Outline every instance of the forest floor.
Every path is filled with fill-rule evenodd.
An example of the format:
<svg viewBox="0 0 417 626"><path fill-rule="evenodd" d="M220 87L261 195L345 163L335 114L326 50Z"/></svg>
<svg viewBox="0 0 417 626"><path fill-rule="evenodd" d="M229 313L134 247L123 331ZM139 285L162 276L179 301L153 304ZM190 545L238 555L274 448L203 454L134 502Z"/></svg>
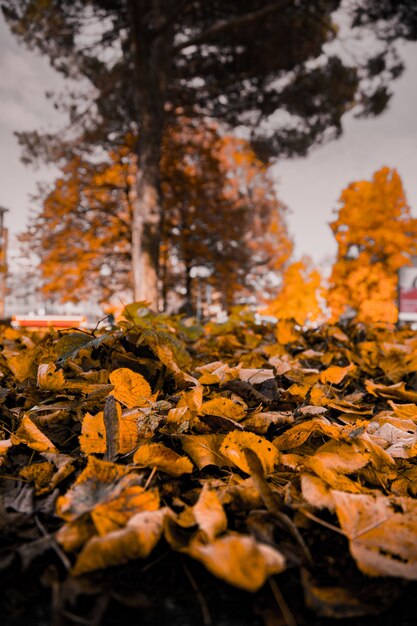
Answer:
<svg viewBox="0 0 417 626"><path fill-rule="evenodd" d="M415 625L417 611L417 335L408 328L352 324L321 327L304 331L289 321L259 325L248 311L235 311L225 324L200 326L178 318L153 315L137 305L128 306L125 320L114 329L37 333L5 327L1 330L0 377L0 612L4 626L47 626L139 624L143 626L276 626L350 624L357 626Z"/></svg>

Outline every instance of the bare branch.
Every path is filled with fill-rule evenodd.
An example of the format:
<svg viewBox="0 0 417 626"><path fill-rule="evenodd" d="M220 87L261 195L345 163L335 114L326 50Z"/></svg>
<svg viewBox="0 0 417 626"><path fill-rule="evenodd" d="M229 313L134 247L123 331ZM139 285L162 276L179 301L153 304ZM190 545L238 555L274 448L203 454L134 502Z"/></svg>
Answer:
<svg viewBox="0 0 417 626"><path fill-rule="evenodd" d="M267 5L261 9L227 20L221 20L198 35L190 38L174 47L174 54L189 46L201 44L223 32L235 27L244 25L257 20L269 14L277 11L282 8L282 3L278 0L274 1L276 2Z"/></svg>

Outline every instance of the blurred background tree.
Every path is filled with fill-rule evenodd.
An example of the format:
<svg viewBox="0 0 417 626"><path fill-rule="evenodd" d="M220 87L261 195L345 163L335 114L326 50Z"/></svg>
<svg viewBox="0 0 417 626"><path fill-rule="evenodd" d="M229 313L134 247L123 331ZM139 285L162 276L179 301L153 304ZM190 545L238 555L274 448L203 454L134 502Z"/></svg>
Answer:
<svg viewBox="0 0 417 626"><path fill-rule="evenodd" d="M161 162L164 210L160 266L164 310L182 307L188 313L195 312L198 292L202 287L194 272L203 268L205 277L204 286L211 289L210 299L226 310L243 298L260 291L267 296L274 286L271 282L273 273L282 270L292 251L292 245L285 226L285 208L277 198L265 167L257 158L247 142L219 134L217 126L181 119L176 127L169 130L164 137ZM51 299L59 295L62 301L81 301L95 291L99 300L105 302L118 293L131 298L131 227L136 188L137 159L133 149L135 138L129 135L123 146L111 151L100 161L85 158L69 153L68 163L62 166L62 173L51 189L41 191L37 201L42 203L42 211L35 213L28 231L21 238L23 245L38 254L44 294Z"/></svg>
<svg viewBox="0 0 417 626"><path fill-rule="evenodd" d="M307 256L300 260L290 264L284 271L281 285L276 296L271 302L264 312L268 315L272 315L280 319L294 319L298 324L303 325L320 322L324 320L323 306L323 294L324 290L323 279L319 271L313 266L311 261Z"/></svg>
<svg viewBox="0 0 417 626"><path fill-rule="evenodd" d="M210 3L199 0L83 0L8 0L1 5L12 31L29 46L49 56L53 66L70 79L86 78L89 88L72 90L55 104L68 111L70 125L65 131L55 134L26 133L19 136L27 159L67 159L68 151L84 156L120 148L129 132L138 138L135 150L137 156L136 193L132 208L132 248L133 292L136 299L148 299L155 308L159 305L162 281L158 282L161 235L164 219L163 187L161 177L161 148L166 129L180 117L199 120L214 118L229 128L244 127L256 152L265 161L274 156L305 154L310 146L341 135L343 114L352 108L360 115L379 115L386 107L390 97L389 82L401 74L402 66L395 49L396 38L416 39L416 4L410 0L360 0L351 6L347 4L342 19L362 34L372 31L375 44L353 60L342 49L329 45L342 37L335 21L335 12L343 4L338 0L312 0L307 3L284 0L214 0Z"/></svg>
<svg viewBox="0 0 417 626"><path fill-rule="evenodd" d="M334 321L347 314L364 322L376 322L380 321L393 323L397 321L397 292L398 270L402 267L409 264L411 256L417 254L417 219L411 217L401 179L395 169L384 167L375 173L371 181L357 181L350 184L341 194L337 219L331 224L338 246L337 258L330 277L327 299Z"/></svg>

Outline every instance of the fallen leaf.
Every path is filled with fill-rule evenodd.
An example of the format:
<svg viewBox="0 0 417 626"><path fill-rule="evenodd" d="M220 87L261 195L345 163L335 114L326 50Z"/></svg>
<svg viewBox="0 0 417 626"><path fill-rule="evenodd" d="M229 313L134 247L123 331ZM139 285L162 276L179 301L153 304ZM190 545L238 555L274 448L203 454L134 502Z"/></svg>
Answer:
<svg viewBox="0 0 417 626"><path fill-rule="evenodd" d="M240 421L246 414L245 408L242 405L222 396L218 396L202 404L198 413L205 415L213 415L228 418L233 420Z"/></svg>
<svg viewBox="0 0 417 626"><path fill-rule="evenodd" d="M125 528L111 532L103 536L91 538L85 545L79 556L71 573L76 576L92 571L123 564L135 559L144 559L150 554L158 542L162 534L163 521L166 509L140 512L130 518Z"/></svg>
<svg viewBox="0 0 417 626"><path fill-rule="evenodd" d="M141 486L137 484L131 484L130 475L121 479L120 488L116 494L105 501L96 505L91 512L91 518L99 535L105 535L112 531L117 530L125 526L129 519L134 515L142 511L151 511L159 509L159 495L157 490L146 490Z"/></svg>
<svg viewBox="0 0 417 626"><path fill-rule="evenodd" d="M53 391L60 390L64 389L65 385L65 379L62 370L57 370L55 363L49 363L47 364L40 364L38 367L37 378L37 382L38 386L42 389Z"/></svg>
<svg viewBox="0 0 417 626"><path fill-rule="evenodd" d="M413 580L417 580L417 502L411 498L401 498L344 493L339 491L332 491L339 523L349 539L350 551L360 570L370 576L392 576Z"/></svg>
<svg viewBox="0 0 417 626"><path fill-rule="evenodd" d="M208 485L204 485L197 502L192 509L195 520L201 530L208 541L212 541L219 535L227 529L227 518L223 508L215 491L210 489Z"/></svg>
<svg viewBox="0 0 417 626"><path fill-rule="evenodd" d="M181 445L188 456L190 456L193 461L200 470L207 466L212 465L219 467L223 467L229 465L229 460L220 452L220 448L223 442L225 436L217 434L209 434L207 435L187 435L181 438Z"/></svg>
<svg viewBox="0 0 417 626"><path fill-rule="evenodd" d="M12 436L11 440L14 446L22 443L27 445L30 448L39 452L58 452L56 448L52 443L33 422L27 415L24 415L22 419L19 427Z"/></svg>
<svg viewBox="0 0 417 626"><path fill-rule="evenodd" d="M150 467L174 476L179 476L186 473L191 473L194 467L188 457L182 456L162 444L157 443L141 445L134 455L133 460L136 465L140 467Z"/></svg>
<svg viewBox="0 0 417 626"><path fill-rule="evenodd" d="M147 404L152 392L149 384L142 375L127 368L119 368L112 371L109 377L110 382L114 387L112 394L118 401L129 408L144 406Z"/></svg>
<svg viewBox="0 0 417 626"><path fill-rule="evenodd" d="M356 366L352 364L345 367L332 366L321 372L320 377L320 381L323 383L328 383L338 385L351 373L356 370Z"/></svg>
<svg viewBox="0 0 417 626"><path fill-rule="evenodd" d="M268 440L261 436L248 432L234 431L226 435L221 446L220 451L225 457L240 469L246 473L251 474L244 451L247 448L251 449L258 457L266 475L272 472L275 464L278 460L278 451Z"/></svg>
<svg viewBox="0 0 417 626"><path fill-rule="evenodd" d="M130 472L128 467L105 461L101 461L93 456L89 456L86 468L80 474L76 480L64 496L60 496L57 501L57 515L68 521L74 520L81 515L88 513L101 502L109 500L114 495L114 491L122 477Z"/></svg>
<svg viewBox="0 0 417 626"><path fill-rule="evenodd" d="M311 436L324 435L330 438L340 439L342 431L340 426L330 423L326 418L320 417L297 424L288 429L286 432L273 440L274 446L280 450L286 450L296 448L305 443Z"/></svg>
<svg viewBox="0 0 417 626"><path fill-rule="evenodd" d="M284 556L272 547L258 542L251 536L229 533L212 542L205 544L195 541L188 551L189 555L199 561L215 576L236 587L252 592L256 591L261 588L269 576L284 571L286 564Z"/></svg>

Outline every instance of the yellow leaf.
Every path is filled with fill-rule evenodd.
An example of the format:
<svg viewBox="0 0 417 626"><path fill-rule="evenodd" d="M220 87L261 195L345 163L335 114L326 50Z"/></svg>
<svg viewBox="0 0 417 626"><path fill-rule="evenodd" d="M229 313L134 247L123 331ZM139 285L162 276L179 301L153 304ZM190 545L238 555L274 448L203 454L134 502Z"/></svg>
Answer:
<svg viewBox="0 0 417 626"><path fill-rule="evenodd" d="M35 463L31 465L24 467L20 472L21 476L26 479L30 482L34 483L35 487L35 493L39 493L39 490L42 490L50 481L54 473L54 466L52 463L46 462Z"/></svg>
<svg viewBox="0 0 417 626"><path fill-rule="evenodd" d="M263 467L265 474L272 473L275 464L278 460L278 451L269 441L261 436L249 432L233 431L226 435L221 446L220 451L230 461L240 469L248 474L251 474L244 451L247 448L251 449L258 457Z"/></svg>
<svg viewBox="0 0 417 626"><path fill-rule="evenodd" d="M245 429L258 434L266 434L270 427L272 425L276 426L289 424L293 422L294 418L291 412L272 412L263 412L255 413L248 418L245 419L242 423Z"/></svg>
<svg viewBox="0 0 417 626"><path fill-rule="evenodd" d="M76 576L93 570L102 569L126 563L131 560L148 557L161 537L166 508L161 510L139 512L130 519L125 528L114 531L104 536L91 538L81 552L71 573Z"/></svg>
<svg viewBox="0 0 417 626"><path fill-rule="evenodd" d="M220 452L220 448L224 439L224 435L210 434L206 435L188 435L181 438L181 443L184 450L192 459L200 470L209 465L214 465L220 468L229 465L229 460Z"/></svg>
<svg viewBox="0 0 417 626"><path fill-rule="evenodd" d="M286 565L284 556L273 548L265 544L259 543L251 536L234 533L229 533L212 542L205 544L195 541L188 551L189 555L198 560L215 576L236 587L249 591L254 592L261 588L269 576L283 571Z"/></svg>
<svg viewBox="0 0 417 626"><path fill-rule="evenodd" d="M99 535L104 535L125 526L128 520L134 515L142 511L148 511L157 510L159 506L159 495L157 490L152 490L146 491L142 486L134 484L123 489L120 493L106 501L95 506L91 513L91 517Z"/></svg>
<svg viewBox="0 0 417 626"><path fill-rule="evenodd" d="M114 385L114 389L111 393L117 400L129 408L146 405L152 393L149 384L142 375L133 371L128 368L119 368L110 373L109 379L112 385Z"/></svg>
<svg viewBox="0 0 417 626"><path fill-rule="evenodd" d="M325 508L333 512L335 509L335 505L329 486L320 477L307 473L301 473L301 488L303 497L309 505L315 508L321 509Z"/></svg>
<svg viewBox="0 0 417 626"><path fill-rule="evenodd" d="M135 453L133 459L134 463L141 467L156 467L157 470L162 471L173 476L179 476L186 473L190 473L194 470L191 462L186 456L181 456L169 448L158 442L153 444L145 444L139 447Z"/></svg>
<svg viewBox="0 0 417 626"><path fill-rule="evenodd" d="M200 385L209 385L228 382L226 381L234 379L239 378L239 368L232 368L228 365L220 361L216 361L196 368L197 372L202 373L198 381Z"/></svg>
<svg viewBox="0 0 417 626"><path fill-rule="evenodd" d="M370 576L391 576L413 580L417 580L417 502L411 498L401 498L344 493L340 491L331 491L336 505L336 511L341 527L349 539L351 553L361 571Z"/></svg>
<svg viewBox="0 0 417 626"><path fill-rule="evenodd" d="M391 400L389 400L388 403L394 410L394 415L399 418L405 419L409 419L417 422L417 404L407 404L397 405Z"/></svg>
<svg viewBox="0 0 417 626"><path fill-rule="evenodd" d="M180 514L176 515L172 512L166 517L164 530L165 538L172 548L179 551L186 552L190 549L191 542L197 539L203 542L212 541L227 528L227 519L222 505L215 491L211 489L205 484L200 494L197 502L194 506L185 508Z"/></svg>
<svg viewBox="0 0 417 626"><path fill-rule="evenodd" d="M300 447L310 436L320 434L332 438L339 439L342 433L342 429L339 425L332 424L324 418L318 418L303 422L292 427L283 434L277 437L273 441L274 445L280 450L285 450Z"/></svg>
<svg viewBox="0 0 417 626"><path fill-rule="evenodd" d="M75 520L65 523L57 532L55 536L56 541L59 543L66 552L72 552L78 550L92 537L96 534L96 530L91 520L87 516L83 516Z"/></svg>
<svg viewBox="0 0 417 626"><path fill-rule="evenodd" d="M87 466L80 474L77 479L65 495L58 498L56 507L58 516L68 521L74 520L81 515L88 513L101 502L111 499L118 484L123 476L129 473L129 468L118 464L99 460L93 456L89 456Z"/></svg>
<svg viewBox="0 0 417 626"><path fill-rule="evenodd" d="M356 369L355 365L351 364L346 367L332 366L328 368L320 373L320 381L323 383L328 383L337 385L341 383L346 377L349 374Z"/></svg>
<svg viewBox="0 0 417 626"><path fill-rule="evenodd" d="M10 447L11 448L12 447L13 443L11 438L8 439L0 440L0 467L3 462Z"/></svg>
<svg viewBox="0 0 417 626"><path fill-rule="evenodd" d="M82 452L87 455L92 454L103 454L106 450L106 437L103 413L102 411L95 415L91 415L90 413L85 414L82 422L81 433L79 437L79 441Z"/></svg>
<svg viewBox="0 0 417 626"><path fill-rule="evenodd" d="M189 413L187 406L181 406L183 407L178 407L170 409L167 415L166 419L167 423L176 423L183 422L187 420L187 416Z"/></svg>
<svg viewBox="0 0 417 626"><path fill-rule="evenodd" d="M354 442L348 443L335 440L330 440L319 448L311 458L318 460L327 468L343 474L350 474L355 472L364 467L370 460L371 456L368 451L364 450L361 445Z"/></svg>
<svg viewBox="0 0 417 626"><path fill-rule="evenodd" d="M185 407L193 414L198 412L202 404L203 396L203 388L200 384L186 391L181 391L179 402L178 400L177 408L181 408Z"/></svg>
<svg viewBox="0 0 417 626"><path fill-rule="evenodd" d="M227 526L227 518L215 490L210 490L206 483L202 489L198 500L193 509L193 514L196 522L201 530L209 541L213 541L216 537L226 530Z"/></svg>
<svg viewBox="0 0 417 626"><path fill-rule="evenodd" d="M36 378L36 359L39 353L37 347L24 350L16 354L4 349L3 353L6 359L7 364L14 375L19 382L22 382L28 378Z"/></svg>
<svg viewBox="0 0 417 626"><path fill-rule="evenodd" d="M24 415L18 429L11 437L13 445L17 445L21 443L25 444L30 448L40 452L50 452L57 453L57 449L52 443L31 420L27 415Z"/></svg>
<svg viewBox="0 0 417 626"><path fill-rule="evenodd" d="M213 399L202 404L199 413L205 415L214 415L231 419L238 421L245 417L246 412L243 406L221 396L218 396Z"/></svg>
<svg viewBox="0 0 417 626"><path fill-rule="evenodd" d="M397 383L389 386L386 385L376 384L369 380L365 382L366 390L372 395L386 398L403 400L412 403L417 403L417 392L411 390L407 390L404 382Z"/></svg>
<svg viewBox="0 0 417 626"><path fill-rule="evenodd" d="M87 455L92 454L104 454L106 450L106 432L104 422L104 415L102 411L95 415L86 414L83 419L79 441L82 452ZM137 445L139 436L137 424L137 417L134 415L126 415L122 412L118 403L116 405L118 424L118 431L119 435L118 444L118 454L127 454L133 450Z"/></svg>
<svg viewBox="0 0 417 626"><path fill-rule="evenodd" d="M47 364L40 364L38 367L37 379L37 383L40 388L53 391L56 390L62 390L65 386L65 381L64 376L62 370L57 371L54 363L49 363Z"/></svg>

